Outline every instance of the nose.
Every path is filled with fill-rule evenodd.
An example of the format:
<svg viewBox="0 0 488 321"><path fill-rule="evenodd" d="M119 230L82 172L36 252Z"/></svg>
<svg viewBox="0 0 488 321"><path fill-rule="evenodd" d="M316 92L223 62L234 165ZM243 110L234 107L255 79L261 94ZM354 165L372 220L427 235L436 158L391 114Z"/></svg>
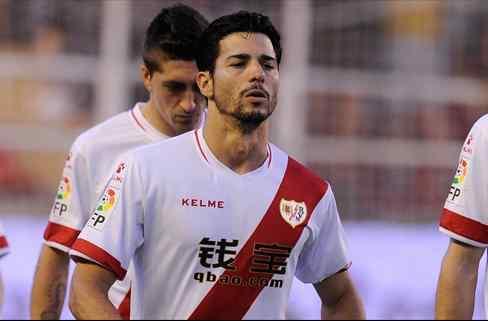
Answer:
<svg viewBox="0 0 488 321"><path fill-rule="evenodd" d="M264 81L265 76L265 72L263 67L258 61L254 61L254 62L250 64L250 70L251 78L251 82L257 81L261 82Z"/></svg>
<svg viewBox="0 0 488 321"><path fill-rule="evenodd" d="M196 97L195 93L191 90L188 90L184 95L184 96L181 101L180 104L181 107L185 112L190 113L194 112L197 106L196 101Z"/></svg>

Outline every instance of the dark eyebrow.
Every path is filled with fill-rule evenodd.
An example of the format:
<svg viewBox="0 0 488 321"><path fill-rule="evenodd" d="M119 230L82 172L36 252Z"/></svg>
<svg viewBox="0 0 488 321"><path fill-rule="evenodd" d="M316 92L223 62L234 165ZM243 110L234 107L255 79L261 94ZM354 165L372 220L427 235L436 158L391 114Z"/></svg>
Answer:
<svg viewBox="0 0 488 321"><path fill-rule="evenodd" d="M262 55L260 58L264 61L276 61L276 58L266 55Z"/></svg>
<svg viewBox="0 0 488 321"><path fill-rule="evenodd" d="M237 55L232 55L226 58L226 60L233 59L240 59L242 60L249 59L250 55L246 54L235 54Z"/></svg>

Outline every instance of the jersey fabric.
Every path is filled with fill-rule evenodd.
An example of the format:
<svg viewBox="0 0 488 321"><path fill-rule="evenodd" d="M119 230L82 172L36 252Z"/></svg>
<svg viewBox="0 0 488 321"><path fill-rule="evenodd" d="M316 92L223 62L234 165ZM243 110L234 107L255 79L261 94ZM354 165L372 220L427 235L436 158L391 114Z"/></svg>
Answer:
<svg viewBox="0 0 488 321"><path fill-rule="evenodd" d="M1 223L0 224L0 258L8 254L9 252L9 244L7 240L6 236Z"/></svg>
<svg viewBox="0 0 488 321"><path fill-rule="evenodd" d="M440 220L440 230L452 238L476 247L484 248L488 247L488 115L485 115L476 122L471 129L465 141L460 154L457 168ZM485 311L488 311L488 284L485 279Z"/></svg>
<svg viewBox="0 0 488 321"><path fill-rule="evenodd" d="M206 144L201 129L129 152L122 158L93 214L72 248L71 255L94 261L110 270L120 279L124 278L129 262L133 261L134 267L131 304L131 319L284 319L290 289L294 274L305 283L316 283L349 266L344 235L331 186L273 145L268 144L268 157L261 167L244 175L237 174L218 161Z"/></svg>
<svg viewBox="0 0 488 321"><path fill-rule="evenodd" d="M141 113L142 103L138 103L129 111L121 113L94 127L85 132L77 138L72 147L66 162L62 178L44 235L45 243L54 248L68 252L79 233L88 220L103 190L111 172L118 158L124 153L131 149L167 138L147 122ZM120 310L121 314L128 315L128 293L130 286L129 277L123 282L118 282L109 290L109 297L114 306Z"/></svg>

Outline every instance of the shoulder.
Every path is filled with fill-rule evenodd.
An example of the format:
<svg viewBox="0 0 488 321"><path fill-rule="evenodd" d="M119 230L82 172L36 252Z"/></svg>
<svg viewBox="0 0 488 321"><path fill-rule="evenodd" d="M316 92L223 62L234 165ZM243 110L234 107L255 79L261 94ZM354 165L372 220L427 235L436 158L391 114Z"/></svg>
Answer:
<svg viewBox="0 0 488 321"><path fill-rule="evenodd" d="M185 155L194 150L194 130L186 133L173 137L168 138L155 143L144 145L136 148L130 151L130 153L134 159L145 159L143 160L156 159L160 160L174 159L176 160L180 158L179 156Z"/></svg>
<svg viewBox="0 0 488 321"><path fill-rule="evenodd" d="M121 132L125 132L129 126L132 126L130 122L129 112L122 112L88 129L79 135L71 147L76 151L81 152L86 151L96 145L102 144L105 142L111 143L116 142L112 138L117 138Z"/></svg>
<svg viewBox="0 0 488 321"><path fill-rule="evenodd" d="M314 192L324 195L329 189L329 183L324 179L314 172L309 168L297 160L287 154L274 145L270 144L274 157L286 159L286 166L285 175L288 176L290 182L300 188L304 189L308 192Z"/></svg>

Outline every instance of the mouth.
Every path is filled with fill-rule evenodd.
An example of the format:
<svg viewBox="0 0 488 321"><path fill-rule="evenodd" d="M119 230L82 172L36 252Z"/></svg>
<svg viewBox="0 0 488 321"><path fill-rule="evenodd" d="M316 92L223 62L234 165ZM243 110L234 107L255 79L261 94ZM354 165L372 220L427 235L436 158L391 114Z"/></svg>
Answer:
<svg viewBox="0 0 488 321"><path fill-rule="evenodd" d="M244 93L244 98L248 98L252 100L260 101L263 100L267 100L268 96L267 92L265 90L259 89L249 89L251 90L246 90Z"/></svg>

